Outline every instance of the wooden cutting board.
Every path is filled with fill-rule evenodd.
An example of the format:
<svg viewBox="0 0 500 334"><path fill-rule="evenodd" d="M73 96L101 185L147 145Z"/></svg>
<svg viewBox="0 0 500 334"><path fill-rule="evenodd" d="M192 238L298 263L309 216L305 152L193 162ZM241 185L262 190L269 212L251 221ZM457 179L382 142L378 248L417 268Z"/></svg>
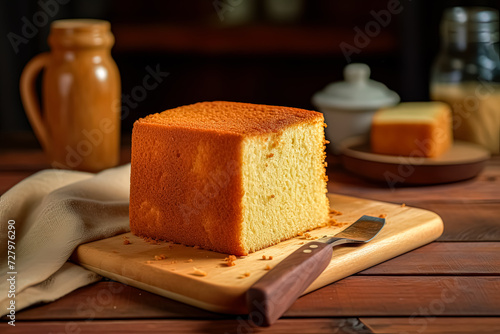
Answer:
<svg viewBox="0 0 500 334"><path fill-rule="evenodd" d="M282 242L276 245L237 259L235 266L228 266L224 260L226 254L165 242L153 244L129 233L81 245L74 253L72 259L87 268L111 279L198 307L215 312L238 314L246 313L245 293L250 286L267 272L266 266L273 267L308 240L303 236ZM386 215L386 225L375 239L363 246L342 246L335 248L330 265L311 285L305 293L309 292L421 246L435 240L441 235L443 228L442 220L437 214L421 209L352 197L329 194L331 207L343 213L335 217L339 226L324 227L310 232L311 237L340 232L363 215ZM194 267L206 272L207 276L196 276ZM262 259L263 255L267 257L272 256L272 260ZM166 259L155 259L155 255L163 258L163 254ZM130 244L125 245L123 240L129 240Z"/></svg>

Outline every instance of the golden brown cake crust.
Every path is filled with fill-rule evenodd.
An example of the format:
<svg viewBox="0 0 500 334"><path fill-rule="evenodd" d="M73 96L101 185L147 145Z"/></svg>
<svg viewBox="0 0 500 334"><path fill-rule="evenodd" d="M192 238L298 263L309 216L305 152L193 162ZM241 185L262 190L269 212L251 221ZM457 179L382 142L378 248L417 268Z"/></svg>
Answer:
<svg viewBox="0 0 500 334"><path fill-rule="evenodd" d="M151 124L156 124L164 126L177 126L197 130L211 130L223 133L228 133L250 135L255 135L273 132L277 132L293 124L305 122L315 119L323 118L321 114L317 112L309 110L287 107L263 105L235 102L216 101L212 102L202 102L167 110L161 113L153 114L138 120L136 124L146 123ZM201 118L204 122L200 122Z"/></svg>
<svg viewBox="0 0 500 334"><path fill-rule="evenodd" d="M218 250L232 249L235 255L244 253L238 237L240 233L241 209L239 205L242 194L242 183L240 177L236 172L241 164L241 155L236 148L241 146L239 136L223 135L215 138L210 134L183 129L162 127L152 124L142 123L134 127L132 142L132 159L130 203L130 224L132 232L137 235L172 241L189 245ZM205 171L212 171L219 168L218 172L208 176ZM206 224L193 224L192 221L200 221ZM211 201L216 196L218 201ZM226 221L229 224L219 224Z"/></svg>

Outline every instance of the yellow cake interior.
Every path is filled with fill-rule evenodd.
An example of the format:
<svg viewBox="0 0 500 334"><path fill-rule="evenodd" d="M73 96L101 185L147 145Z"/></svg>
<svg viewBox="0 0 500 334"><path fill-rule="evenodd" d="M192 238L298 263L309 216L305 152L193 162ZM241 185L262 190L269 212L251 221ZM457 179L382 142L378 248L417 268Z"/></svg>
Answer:
<svg viewBox="0 0 500 334"><path fill-rule="evenodd" d="M274 134L247 138L244 143L242 174L244 189L244 194L242 200L243 216L242 229L242 242L247 250L251 252L295 236L300 232L318 227L318 223L325 222L328 218L328 201L325 195L326 189L325 174L323 164L324 157L323 126L321 122L288 127L281 135Z"/></svg>

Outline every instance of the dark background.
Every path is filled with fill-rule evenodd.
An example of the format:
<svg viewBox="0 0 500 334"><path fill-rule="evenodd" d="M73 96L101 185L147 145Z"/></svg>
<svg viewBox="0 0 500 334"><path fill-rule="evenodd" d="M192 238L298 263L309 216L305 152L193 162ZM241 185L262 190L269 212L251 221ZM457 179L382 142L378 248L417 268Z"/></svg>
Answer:
<svg viewBox="0 0 500 334"><path fill-rule="evenodd" d="M96 18L110 20L116 41L112 54L120 70L123 93L130 94L132 88L142 83L146 66L158 66L171 74L122 120L122 131L124 135L130 134L133 122L140 117L181 105L210 100L225 100L290 106L312 109L311 96L330 82L342 79L342 69L348 63L339 46L343 42L354 45L355 27L364 30L367 23L375 20L371 13L386 9L390 0L363 1L359 0L304 0L300 15L288 22L280 22L266 11L265 0L196 0L186 1L144 0L61 0L57 12L50 20L69 18ZM444 8L456 5L483 5L500 9L500 1L445 1L401 0L402 12L391 16L390 24L382 28L358 54L353 54L351 61L368 63L372 70L372 78L383 83L400 94L403 101L427 100L430 65L439 48L439 22ZM38 33L25 44L21 44L17 55L7 37L9 31L21 35L24 16L32 23L34 14L43 10L38 1L18 0L0 2L0 135L1 147L14 147L21 136L11 136L20 133L33 137L20 100L18 84L22 69L33 56L48 49L47 40L50 24L40 27ZM246 22L230 23L230 8L245 6L244 1L252 1L252 14ZM226 8L223 21L218 15L214 3ZM40 0L44 3L58 0Z"/></svg>

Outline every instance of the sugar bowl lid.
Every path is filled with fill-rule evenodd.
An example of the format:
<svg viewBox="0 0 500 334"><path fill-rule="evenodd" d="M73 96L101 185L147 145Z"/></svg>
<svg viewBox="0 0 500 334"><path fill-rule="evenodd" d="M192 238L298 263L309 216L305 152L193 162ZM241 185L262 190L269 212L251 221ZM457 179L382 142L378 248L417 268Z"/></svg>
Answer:
<svg viewBox="0 0 500 334"><path fill-rule="evenodd" d="M332 83L326 86L323 90L316 93L313 97L312 101L315 106L320 109L327 108L332 108L352 110L375 109L394 105L398 103L400 99L399 95L395 92L389 89L382 83L369 79L370 75L370 69L368 65L360 63L353 63L348 65L344 69L344 81Z"/></svg>

